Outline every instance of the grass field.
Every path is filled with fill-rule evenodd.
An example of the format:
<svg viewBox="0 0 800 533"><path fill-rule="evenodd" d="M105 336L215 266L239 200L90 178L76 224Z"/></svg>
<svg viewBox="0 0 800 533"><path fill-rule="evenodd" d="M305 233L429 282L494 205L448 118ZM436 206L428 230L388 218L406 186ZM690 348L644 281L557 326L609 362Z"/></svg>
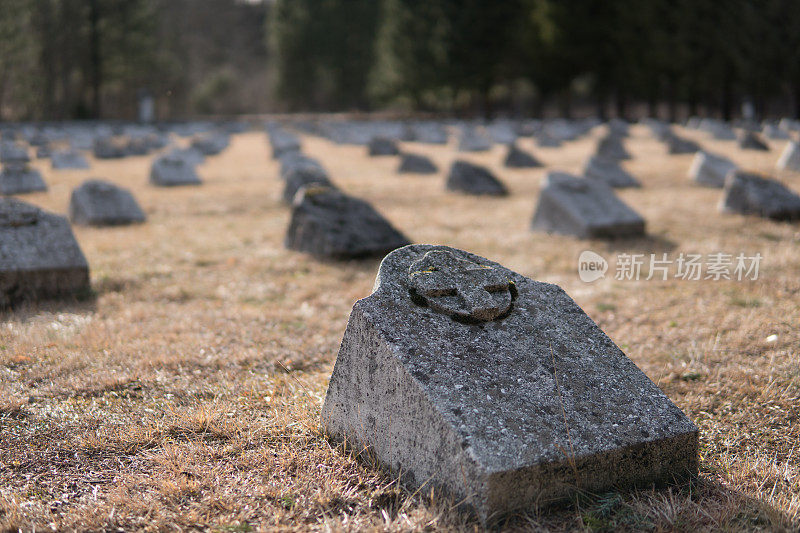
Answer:
<svg viewBox="0 0 800 533"><path fill-rule="evenodd" d="M147 224L121 228L74 228L90 266L95 299L27 305L0 315L0 530L86 530L475 530L480 524L453 511L451 502L428 490L408 491L368 462L329 443L318 427L320 407L352 304L370 293L379 260L327 263L284 249L282 242L290 211L280 200L282 187L263 132L234 136L230 149L199 167L203 186L160 190L146 183L152 156L93 162L91 171L54 171L37 163L51 189L23 198L52 211L66 213L70 191L87 177L105 178L132 190L148 215ZM565 530L798 530L800 526L800 226L718 213L719 190L696 187L685 177L692 155L669 156L644 126L635 126L626 145L635 158L624 165L645 184L641 190L622 190L619 195L647 219L649 237L635 241L595 242L533 233L528 229L544 170L505 170L501 165L504 148L462 157L492 167L511 190L510 198L474 198L444 191L445 170L457 155L453 146L408 145L409 149L430 155L442 168L436 176L412 177L396 175L397 158L368 158L364 147L338 146L320 138L303 137L305 152L321 160L341 189L368 200L414 242L452 245L475 252L530 277L561 285L623 350L701 429L701 476L691 486L587 496L563 507L511 518L506 528ZM620 253L757 253L763 256L757 281L619 281L612 274L590 285L579 281L576 257L587 248L610 258ZM800 174L775 173L774 165L786 141L772 142L769 153L743 152L731 141L714 141L698 131L681 132L746 167L775 174L800 191ZM558 148L536 148L531 140L520 141L551 168L577 172L602 131Z"/></svg>

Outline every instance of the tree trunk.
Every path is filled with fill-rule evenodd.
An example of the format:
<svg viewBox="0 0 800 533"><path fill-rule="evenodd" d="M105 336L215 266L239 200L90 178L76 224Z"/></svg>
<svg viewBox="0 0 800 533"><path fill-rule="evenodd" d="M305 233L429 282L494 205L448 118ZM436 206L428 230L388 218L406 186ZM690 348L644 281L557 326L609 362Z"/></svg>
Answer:
<svg viewBox="0 0 800 533"><path fill-rule="evenodd" d="M100 39L100 30L99 26L100 18L98 0L89 0L89 21L90 25L89 46L91 97L91 113L94 118L101 118L101 100L102 72L102 67L101 63L102 59Z"/></svg>

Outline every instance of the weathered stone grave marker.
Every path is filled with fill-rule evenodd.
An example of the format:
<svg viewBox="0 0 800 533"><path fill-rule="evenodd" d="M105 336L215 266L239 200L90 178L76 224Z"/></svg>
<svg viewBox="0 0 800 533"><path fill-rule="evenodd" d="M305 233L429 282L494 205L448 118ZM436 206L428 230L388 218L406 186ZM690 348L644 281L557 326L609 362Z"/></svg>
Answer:
<svg viewBox="0 0 800 533"><path fill-rule="evenodd" d="M0 308L26 300L34 300L64 296L88 290L89 286L88 265L66 218L46 212L32 205L10 198L0 198Z"/></svg>
<svg viewBox="0 0 800 533"><path fill-rule="evenodd" d="M599 140L597 145L596 154L604 159L625 160L631 159L631 156L625 148L622 141L622 137L614 134L608 134Z"/></svg>
<svg viewBox="0 0 800 533"><path fill-rule="evenodd" d="M305 164L307 165L296 165L290 168L283 177L285 183L282 197L285 202L291 204L296 194L302 187L313 185L335 188L326 171L321 167Z"/></svg>
<svg viewBox="0 0 800 533"><path fill-rule="evenodd" d="M453 163L447 178L446 185L447 189L459 192L476 195L506 196L508 192L504 184L495 177L489 170L484 167L463 161L458 160Z"/></svg>
<svg viewBox="0 0 800 533"><path fill-rule="evenodd" d="M412 487L434 487L476 511L486 523L509 513L562 501L582 491L599 492L625 487L687 480L698 470L698 429L559 287L529 279L475 254L443 246L411 245L391 252L381 264L373 293L353 306L322 409L322 425L335 440L346 440L352 449L367 449L388 469Z"/></svg>
<svg viewBox="0 0 800 533"><path fill-rule="evenodd" d="M592 179L580 178L561 172L552 172L547 175L532 222L532 229L540 231L570 235L580 238L626 238L643 236L645 232L645 222L643 218L615 195L614 191L606 184Z"/></svg>
<svg viewBox="0 0 800 533"><path fill-rule="evenodd" d="M535 168L543 166L542 163L531 154L523 150L514 142L513 142L508 145L508 150L504 162L504 166L511 168Z"/></svg>
<svg viewBox="0 0 800 533"><path fill-rule="evenodd" d="M788 143L777 162L777 168L781 170L788 170L800 172L800 145L796 142L792 141Z"/></svg>
<svg viewBox="0 0 800 533"><path fill-rule="evenodd" d="M800 196L778 181L750 172L735 170L730 173L726 179L723 198L720 204L720 210L724 212L737 213L747 215L755 215L776 220L800 220Z"/></svg>
<svg viewBox="0 0 800 533"><path fill-rule="evenodd" d="M9 195L46 191L47 187L39 171L30 167L25 162L4 163L0 176L0 194Z"/></svg>
<svg viewBox="0 0 800 533"><path fill-rule="evenodd" d="M381 136L376 136L371 139L368 144L368 154L373 157L380 156L391 156L399 154L399 149L396 141L390 138Z"/></svg>
<svg viewBox="0 0 800 533"><path fill-rule="evenodd" d="M707 187L722 188L724 185L726 176L732 171L738 168L733 162L722 156L703 151L699 151L695 156L689 171L689 177L696 183Z"/></svg>
<svg viewBox="0 0 800 533"><path fill-rule="evenodd" d="M608 159L595 154L589 158L584 167L584 173L587 178L596 179L613 188L621 188L640 187L641 185L638 180L625 170L621 166L617 159Z"/></svg>
<svg viewBox="0 0 800 533"><path fill-rule="evenodd" d="M433 174L439 171L437 167L426 155L416 154L402 152L398 172L401 173Z"/></svg>
<svg viewBox="0 0 800 533"><path fill-rule="evenodd" d="M300 189L294 199L290 223L286 233L285 244L287 248L308 253L322 259L344 259L359 258L382 255L396 248L407 245L410 241L396 229L368 203L363 200L349 196L342 192L331 187L311 185Z"/></svg>
<svg viewBox="0 0 800 533"><path fill-rule="evenodd" d="M97 180L87 180L72 192L69 208L69 217L71 222L78 225L107 226L125 225L144 222L145 215L130 191L105 181Z"/></svg>
<svg viewBox="0 0 800 533"><path fill-rule="evenodd" d="M168 154L157 158L152 164L150 176L150 183L154 185L167 187L171 186L192 185L200 185L202 182L198 176L193 165L183 158Z"/></svg>
<svg viewBox="0 0 800 533"><path fill-rule="evenodd" d="M763 151L769 151L769 145L763 140L759 134L753 131L744 130L739 139L739 148L744 149Z"/></svg>
<svg viewBox="0 0 800 533"><path fill-rule="evenodd" d="M51 158L51 165L54 170L83 169L89 169L89 164L85 157L79 152L75 150L60 150L52 152Z"/></svg>

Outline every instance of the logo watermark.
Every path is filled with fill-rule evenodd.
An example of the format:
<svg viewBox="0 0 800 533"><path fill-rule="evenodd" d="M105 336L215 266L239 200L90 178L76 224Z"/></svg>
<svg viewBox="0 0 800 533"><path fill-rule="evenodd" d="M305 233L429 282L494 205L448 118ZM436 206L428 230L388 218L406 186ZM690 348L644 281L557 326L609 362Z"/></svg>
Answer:
<svg viewBox="0 0 800 533"><path fill-rule="evenodd" d="M704 280L718 281L723 280L758 280L760 266L763 256L759 253L748 255L744 253L728 253L718 252L707 254L681 253L671 258L668 253L654 254L636 254L620 253L616 257L613 279L621 281L658 280L678 279L691 281ZM609 262L602 256L594 251L586 250L581 253L578 259L578 274L581 281L588 283L604 278L609 268Z"/></svg>

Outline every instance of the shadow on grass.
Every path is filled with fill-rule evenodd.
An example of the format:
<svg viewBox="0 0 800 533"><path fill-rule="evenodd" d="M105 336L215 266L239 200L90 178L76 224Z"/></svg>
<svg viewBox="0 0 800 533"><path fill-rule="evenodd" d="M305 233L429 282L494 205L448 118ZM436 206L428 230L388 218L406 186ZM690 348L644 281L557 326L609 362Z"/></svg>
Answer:
<svg viewBox="0 0 800 533"><path fill-rule="evenodd" d="M642 253L646 254L655 253L669 253L677 247L677 243L660 235L648 234L643 237L605 241L606 250L611 251L631 253Z"/></svg>
<svg viewBox="0 0 800 533"><path fill-rule="evenodd" d="M26 300L14 303L10 307L0 308L0 322L14 319L25 322L41 314L54 313L89 314L96 312L98 293L92 288L71 295L34 301Z"/></svg>

